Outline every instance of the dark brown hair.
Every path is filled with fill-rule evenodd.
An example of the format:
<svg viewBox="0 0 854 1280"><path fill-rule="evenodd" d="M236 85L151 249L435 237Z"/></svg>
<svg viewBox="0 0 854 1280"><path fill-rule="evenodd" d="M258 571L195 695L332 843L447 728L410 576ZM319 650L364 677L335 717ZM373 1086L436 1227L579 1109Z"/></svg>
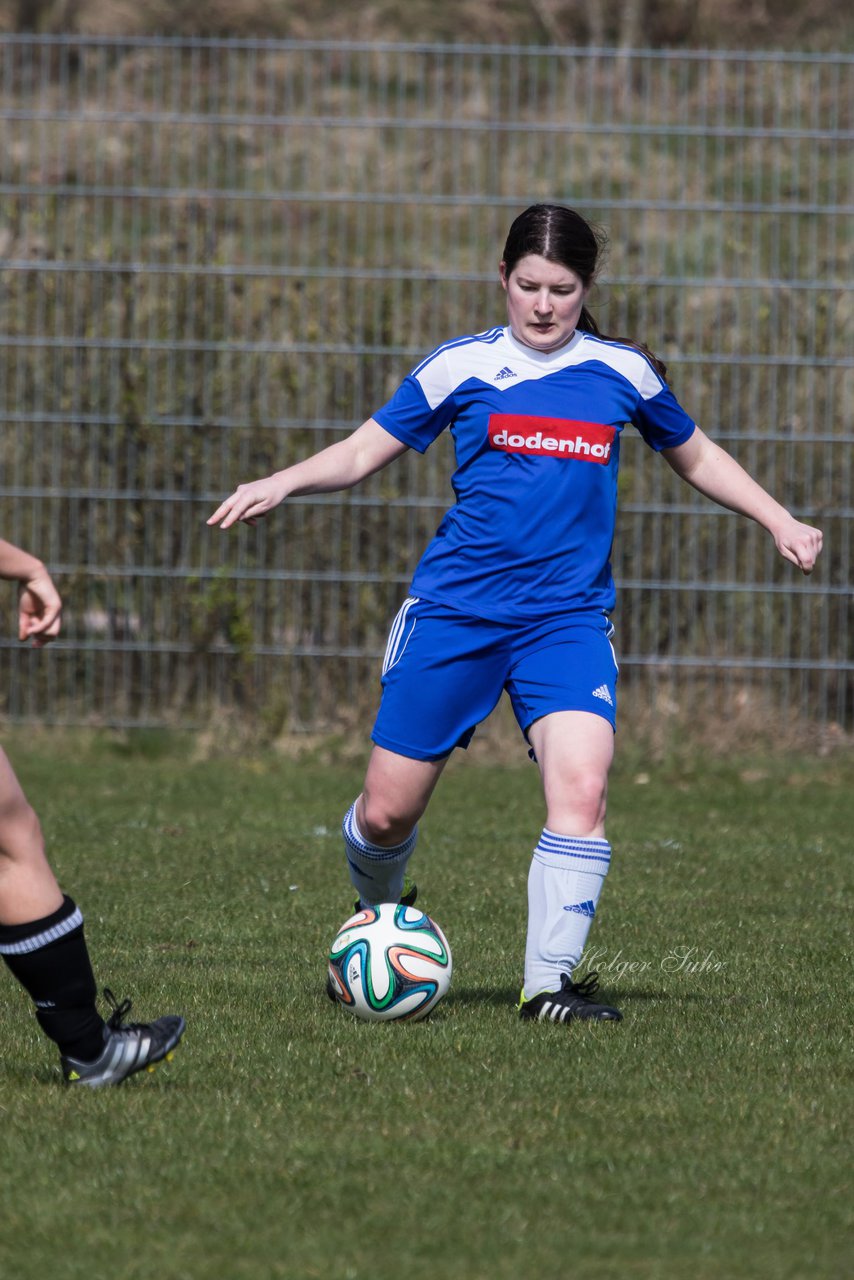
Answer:
<svg viewBox="0 0 854 1280"><path fill-rule="evenodd" d="M507 277L523 257L532 254L566 267L576 273L587 289L594 282L600 256L606 244L605 234L574 210L561 205L541 203L530 206L512 222L502 256ZM610 337L602 333L586 305L581 312L578 327L606 341L617 341L636 348L645 354L662 378L666 378L666 367L646 345L630 339Z"/></svg>

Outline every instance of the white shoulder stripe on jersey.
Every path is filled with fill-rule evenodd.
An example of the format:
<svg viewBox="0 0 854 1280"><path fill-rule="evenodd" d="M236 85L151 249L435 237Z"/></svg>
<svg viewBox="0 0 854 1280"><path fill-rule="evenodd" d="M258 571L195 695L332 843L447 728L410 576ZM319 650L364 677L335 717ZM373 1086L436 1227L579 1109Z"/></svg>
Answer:
<svg viewBox="0 0 854 1280"><path fill-rule="evenodd" d="M510 354L507 344L506 330L501 326L480 334L447 343L418 367L413 376L420 388L431 411L447 400L462 383L479 379L490 385L495 375L507 361Z"/></svg>
<svg viewBox="0 0 854 1280"><path fill-rule="evenodd" d="M646 355L635 347L608 339L599 338L584 331L585 345L590 344L600 349L595 355L584 355L583 359L599 359L627 379L635 388L644 400L651 399L666 387L666 383L655 370Z"/></svg>
<svg viewBox="0 0 854 1280"><path fill-rule="evenodd" d="M472 335L464 335L448 341L442 344L431 352L412 372L412 376L417 378L421 371L439 356L450 350L475 343L492 344L505 334L503 326L497 326L480 333Z"/></svg>

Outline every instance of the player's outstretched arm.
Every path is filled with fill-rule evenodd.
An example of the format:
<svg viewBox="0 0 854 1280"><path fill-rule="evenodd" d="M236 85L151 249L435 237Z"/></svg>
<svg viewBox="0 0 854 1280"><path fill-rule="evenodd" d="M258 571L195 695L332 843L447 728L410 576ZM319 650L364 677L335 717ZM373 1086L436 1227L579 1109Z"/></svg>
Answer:
<svg viewBox="0 0 854 1280"><path fill-rule="evenodd" d="M205 522L226 529L238 521L253 524L288 497L343 490L352 487L368 476L384 468L409 448L370 418L347 438L292 466L270 476L239 486Z"/></svg>
<svg viewBox="0 0 854 1280"><path fill-rule="evenodd" d="M47 570L41 561L13 544L0 539L0 578L19 582L19 639L24 641L31 639L34 647L43 647L59 634L61 623L62 602L58 592Z"/></svg>
<svg viewBox="0 0 854 1280"><path fill-rule="evenodd" d="M822 534L820 530L798 521L761 486L725 451L708 438L700 429L696 428L690 439L683 444L663 451L663 456L676 473L703 494L724 507L752 518L770 533L781 555L807 574L811 573L822 548Z"/></svg>

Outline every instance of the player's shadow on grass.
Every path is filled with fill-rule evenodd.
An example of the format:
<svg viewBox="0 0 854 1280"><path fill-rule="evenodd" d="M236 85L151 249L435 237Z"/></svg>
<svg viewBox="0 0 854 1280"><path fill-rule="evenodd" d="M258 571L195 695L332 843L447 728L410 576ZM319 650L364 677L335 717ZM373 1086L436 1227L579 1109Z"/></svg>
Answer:
<svg viewBox="0 0 854 1280"><path fill-rule="evenodd" d="M690 1002L719 1002L719 997L695 992L674 994L661 989L608 987L603 985L598 991L595 998L598 1002L620 1006L645 1001L655 1001L685 1003ZM448 999L454 1003L471 1007L484 1006L506 1006L508 1002L518 1004L520 987L489 988L469 987L454 987Z"/></svg>
<svg viewBox="0 0 854 1280"><path fill-rule="evenodd" d="M519 987L493 988L453 987L447 1002L474 1007L481 1006L505 1006L509 1003L514 1004L518 1003L519 997Z"/></svg>
<svg viewBox="0 0 854 1280"><path fill-rule="evenodd" d="M21 1087L34 1085L43 1086L65 1086L58 1068L49 1066L29 1068L25 1065L12 1062L5 1062L0 1065L0 1080L8 1085Z"/></svg>
<svg viewBox="0 0 854 1280"><path fill-rule="evenodd" d="M597 999L610 995L616 1002L653 1001L661 1001L681 1003L688 1002L720 1002L720 997L693 992L674 993L660 989L626 988L609 991L603 987L597 995Z"/></svg>

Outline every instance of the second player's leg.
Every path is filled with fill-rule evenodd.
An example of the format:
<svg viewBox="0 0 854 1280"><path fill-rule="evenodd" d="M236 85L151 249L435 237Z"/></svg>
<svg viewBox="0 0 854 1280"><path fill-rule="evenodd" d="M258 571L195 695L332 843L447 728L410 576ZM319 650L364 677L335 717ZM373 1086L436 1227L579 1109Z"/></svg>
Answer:
<svg viewBox="0 0 854 1280"><path fill-rule="evenodd" d="M41 830L38 818L26 798L19 782L5 753L0 748L0 925L15 925L48 916L62 906L63 896L46 858Z"/></svg>
<svg viewBox="0 0 854 1280"><path fill-rule="evenodd" d="M179 1041L185 1025L182 1018L172 1015L152 1023L122 1027L120 1019L106 1026L96 1008L96 985L84 936L83 917L75 902L61 891L46 858L40 825L5 755L0 748L0 955L13 975L32 998L40 1026L61 1050L65 1080L89 1086L115 1083L167 1056Z"/></svg>
<svg viewBox="0 0 854 1280"><path fill-rule="evenodd" d="M96 987L83 935L82 915L74 902L63 895L47 861L39 820L29 804L6 755L0 749L0 954L12 973L33 998L41 1027L64 1053L94 1058L104 1047L104 1023L95 1007Z"/></svg>

